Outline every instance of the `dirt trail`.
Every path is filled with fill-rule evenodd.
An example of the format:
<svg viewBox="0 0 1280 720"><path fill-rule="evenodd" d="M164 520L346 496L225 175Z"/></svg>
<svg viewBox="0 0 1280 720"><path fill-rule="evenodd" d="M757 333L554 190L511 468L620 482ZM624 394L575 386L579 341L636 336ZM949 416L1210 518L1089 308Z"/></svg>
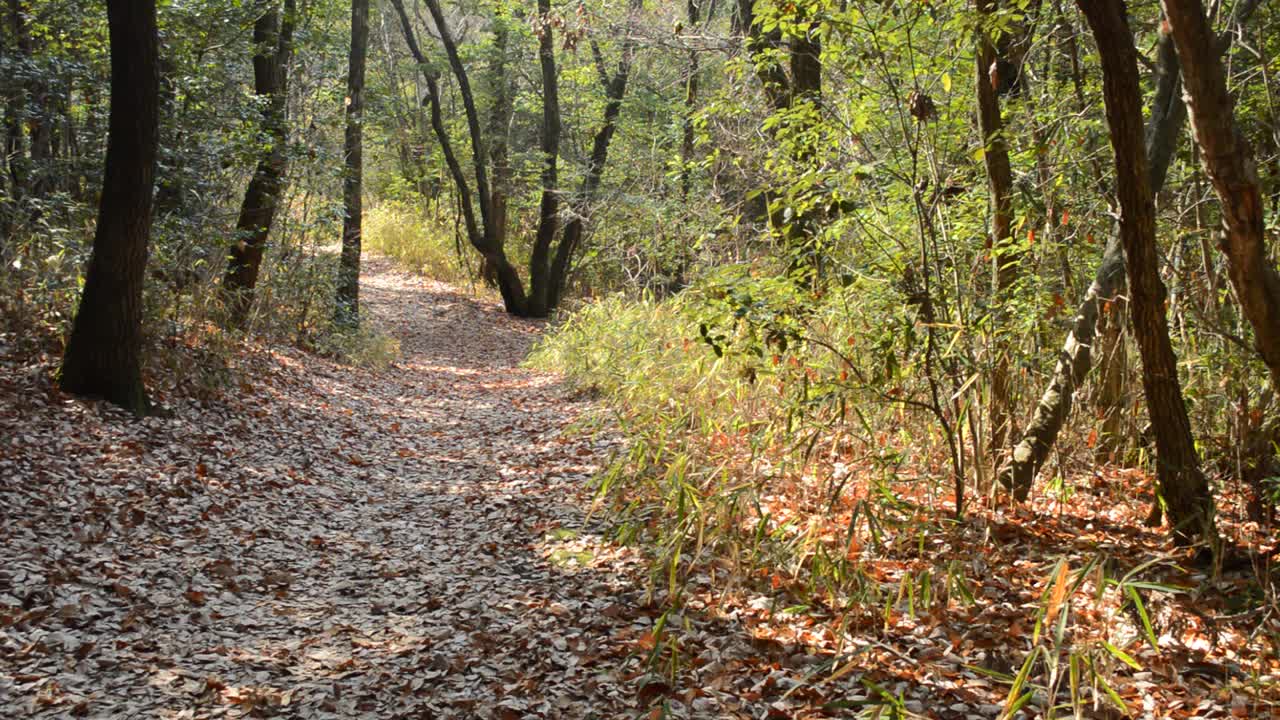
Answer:
<svg viewBox="0 0 1280 720"><path fill-rule="evenodd" d="M222 399L203 403L168 392L175 416L137 421L52 391L46 365L25 366L0 351L0 714L7 717L629 718L654 698L644 687L643 639L657 612L640 608L635 560L581 536L584 479L604 457L603 442L565 431L584 409L550 376L518 367L540 326L509 318L497 307L398 271L376 257L368 262L362 290L366 311L381 329L401 341L401 357L386 371L355 369L299 352L261 349L242 360L244 385Z"/></svg>

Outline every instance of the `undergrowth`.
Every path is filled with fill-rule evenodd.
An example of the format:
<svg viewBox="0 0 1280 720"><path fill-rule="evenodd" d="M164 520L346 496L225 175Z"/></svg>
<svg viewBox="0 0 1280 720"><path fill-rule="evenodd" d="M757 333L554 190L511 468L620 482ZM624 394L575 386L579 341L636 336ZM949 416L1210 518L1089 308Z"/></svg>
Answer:
<svg viewBox="0 0 1280 720"><path fill-rule="evenodd" d="M1118 469L1095 472L1091 480L1060 477L1031 520L1010 513L979 469L984 438L970 408L983 400L973 392L963 342L955 334L935 336L939 352L927 357L923 332L886 287L856 280L818 295L751 267L731 267L668 299L609 297L587 304L555 325L529 356L531 365L560 372L572 387L599 396L606 417L628 442L595 481L597 510L610 521L617 541L641 546L650 557L649 594L672 613L692 603L702 607L736 596L764 595L775 612L804 615L831 628L837 657L859 638L903 639L921 627L997 632L992 647L975 646L974 671L1007 689L1002 718L1030 711L1046 717L1099 716L1105 706L1125 713L1133 674L1217 652L1183 639L1205 631L1204 608L1230 602L1209 589L1209 579L1164 554L1157 530L1141 542L1097 543L1093 523L1105 516L1138 528L1146 503L1132 487L1142 474ZM679 627L659 622L652 659L656 671L674 673L679 663ZM930 371L950 398L940 414L928 406ZM957 473L970 496L967 514L955 520ZM1249 636L1262 657L1275 657L1263 633ZM1238 580L1266 596L1265 576ZM1002 616L1003 630L990 614L1003 606L1024 608Z"/></svg>
<svg viewBox="0 0 1280 720"><path fill-rule="evenodd" d="M143 324L145 376L153 398L163 403L168 395L176 393L207 399L237 386L238 355L255 339L317 352L354 365L383 369L397 357L398 343L370 326L348 331L332 323L337 258L334 252L318 240L330 238L338 226L336 218L299 207L283 218L264 259L251 315L244 331L225 326L218 290L225 259L201 247L222 247L230 231L216 226L205 227L161 217L156 224L145 277ZM0 352L36 362L52 373L62 353L82 289L94 233L94 208L68 201L42 216L13 226L0 251Z"/></svg>
<svg viewBox="0 0 1280 720"><path fill-rule="evenodd" d="M391 259L412 272L460 287L470 286L475 275L473 268L468 267L463 254L459 253L456 235L445 218L418 203L405 200L383 201L369 209L364 217L363 238L366 246Z"/></svg>

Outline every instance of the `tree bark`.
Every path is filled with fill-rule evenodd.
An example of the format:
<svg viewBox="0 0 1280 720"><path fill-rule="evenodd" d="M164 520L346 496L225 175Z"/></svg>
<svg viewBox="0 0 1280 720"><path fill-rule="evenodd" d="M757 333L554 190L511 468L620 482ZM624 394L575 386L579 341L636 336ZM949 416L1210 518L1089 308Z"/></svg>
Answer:
<svg viewBox="0 0 1280 720"><path fill-rule="evenodd" d="M539 209L539 220L530 260L530 288L526 311L530 316L541 317L547 315L550 309L549 298L550 255L555 236L559 228L558 160L560 144L561 124L554 42L550 15L550 0L538 0L539 24L539 59L542 81L542 126L540 136L540 150L543 156L541 179L542 188Z"/></svg>
<svg viewBox="0 0 1280 720"><path fill-rule="evenodd" d="M1013 180L1007 140L1004 136L1003 121L998 93L1001 86L998 53L985 28L980 28L976 58L976 90L979 128L981 133L992 208L991 253L994 268L996 320L997 327L1004 325L1003 307L1017 279L1020 256L1012 241L1012 194ZM1011 377L1008 350L1004 342L995 342L992 368L989 416L991 432L990 447L994 453L1004 449L1009 435L1012 403ZM989 16L995 9L995 0L976 0L980 15ZM1005 74L1016 74L1006 69ZM1019 86L1011 83L1010 88Z"/></svg>
<svg viewBox="0 0 1280 720"><path fill-rule="evenodd" d="M1212 497L1200 468L1177 372L1177 361L1169 337L1165 305L1167 293L1159 274L1159 260L1156 252L1154 199L1144 145L1140 88L1137 70L1137 55L1122 0L1079 0L1079 5L1094 34L1101 58L1106 114L1115 157L1117 194L1121 211L1120 234L1125 253L1130 291L1131 321L1142 360L1143 385L1156 442L1157 477L1176 541L1183 543L1214 537Z"/></svg>
<svg viewBox="0 0 1280 720"><path fill-rule="evenodd" d="M267 144L245 193L238 216L235 242L231 248L221 290L229 324L235 327L243 327L247 321L267 241L283 191L288 161L288 68L296 11L295 0L285 0L282 11L272 3L260 2L261 14L254 27L255 54L253 59L256 95L268 104L263 108L262 127L267 137Z"/></svg>
<svg viewBox="0 0 1280 720"><path fill-rule="evenodd" d="M153 187L158 140L158 41L155 0L109 0L107 5L111 55L111 104L107 151L98 221L84 289L65 352L59 378L62 389L73 394L102 397L141 416L150 409L141 374L142 298L151 222Z"/></svg>
<svg viewBox="0 0 1280 720"><path fill-rule="evenodd" d="M1228 274L1244 314L1254 331L1256 349L1269 370L1273 388L1280 395L1280 276L1266 246L1263 197L1252 150L1234 121L1234 100L1228 92L1218 39L1211 30L1199 0L1161 0L1182 66L1186 95L1195 137L1201 149L1204 167L1221 201L1225 235L1220 247L1228 261Z"/></svg>
<svg viewBox="0 0 1280 720"><path fill-rule="evenodd" d="M1094 279L1077 311L1072 330L1068 335L1051 379L1038 404L1024 437L1013 450L1011 464L998 478L1006 488L1011 488L1017 500L1026 500L1036 475L1047 458L1070 411L1074 392L1082 385L1091 367L1091 348L1094 343L1100 303L1112 301L1124 286L1125 261L1118 231L1113 231ZM1180 71L1171 37L1163 35L1157 47L1156 88L1145 136L1152 194L1162 191L1187 113L1180 92ZM1246 3L1237 10L1235 22L1241 23L1247 20L1252 10ZM1227 36L1221 40L1224 51L1231 38Z"/></svg>
<svg viewBox="0 0 1280 720"><path fill-rule="evenodd" d="M362 141L365 75L369 29L369 0L352 0L351 39L347 93L345 144L344 206L345 210L342 237L342 245L336 293L335 323L353 328L359 324L359 281L362 234L362 196L363 150Z"/></svg>
<svg viewBox="0 0 1280 720"><path fill-rule="evenodd" d="M499 289L507 312L519 316L528 315L526 294L518 272L506 256L504 247L498 240L490 214L492 209L491 194L485 160L484 139L469 78L457 47L438 0L426 0L426 5L436 27L453 75L457 83L465 111L472 153L476 202L479 207L480 223L471 222L474 230L470 235L471 242L496 272ZM469 201L471 192L465 189L466 179L459 166L457 171L450 169L460 194ZM407 36L412 35L412 27L404 10L402 0L391 0L400 16ZM433 121L433 128L442 144L447 141L442 123ZM426 74L433 74L420 51L411 49ZM434 82L436 90L429 100L439 109L438 82ZM475 213L469 207L464 213Z"/></svg>

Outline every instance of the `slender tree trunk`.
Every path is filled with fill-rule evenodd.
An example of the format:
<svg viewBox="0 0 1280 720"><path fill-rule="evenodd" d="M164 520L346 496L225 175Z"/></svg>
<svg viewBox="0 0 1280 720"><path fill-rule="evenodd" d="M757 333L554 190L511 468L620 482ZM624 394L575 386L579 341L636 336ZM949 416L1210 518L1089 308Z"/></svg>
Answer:
<svg viewBox="0 0 1280 720"><path fill-rule="evenodd" d="M261 2L259 9L262 13L254 27L255 52L254 59L255 92L268 103L263 111L262 128L267 137L266 147L248 186L239 212L235 244L231 247L221 292L231 326L242 327L246 323L269 234L283 192L288 160L288 69L296 11L295 0L285 0L282 13L272 4Z"/></svg>
<svg viewBox="0 0 1280 720"><path fill-rule="evenodd" d="M386 14L379 14L380 39L383 51L382 55L391 90L391 111L396 127L396 146L401 177L416 190L421 190L423 177L421 158L414 145L416 139L416 114L414 100L406 100L403 83L396 55L392 48L390 32ZM413 72L412 77L416 82L417 76ZM416 96L411 93L411 98Z"/></svg>
<svg viewBox="0 0 1280 720"><path fill-rule="evenodd" d="M1100 460L1105 460L1121 447L1126 435L1124 422L1126 415L1125 382L1130 366L1124 330L1124 324L1127 313L1127 300L1121 296L1124 288L1122 283L1111 296L1105 300L1098 314L1098 326L1099 368L1094 405L1101 422L1095 454Z"/></svg>
<svg viewBox="0 0 1280 720"><path fill-rule="evenodd" d="M802 103L813 105L814 113L802 121L819 113L822 93L822 76L820 22L812 17L818 9L811 3L793 3L788 6L793 26L787 37L777 28L766 30L754 13L756 0L738 0L737 20L744 35L744 44L774 115L788 112ZM775 189L767 188L763 196L770 202L769 225L773 232L793 254L791 269L803 285L816 280L821 273L821 257L814 245L820 219L815 211L790 216L774 201ZM792 159L801 166L814 163L816 148L807 143L798 143ZM812 128L807 126L797 127L793 124L788 130L801 135ZM784 56L789 63L790 77L779 59ZM778 124L771 132L776 137L784 127Z"/></svg>
<svg viewBox="0 0 1280 720"><path fill-rule="evenodd" d="M1177 371L1177 361L1170 341L1165 306L1167 292L1159 274L1159 262L1156 250L1154 201L1143 137L1141 97L1137 68L1137 55L1122 0L1080 0L1079 4L1093 32L1101 56L1106 113L1115 157L1117 194L1121 210L1120 233L1125 252L1131 298L1131 320L1142 360L1143 383L1157 448L1157 476L1176 540L1186 543L1198 537L1213 538L1213 505L1206 479L1201 472Z"/></svg>
<svg viewBox="0 0 1280 720"><path fill-rule="evenodd" d="M624 42L617 71L611 78L605 73L602 58L596 49L596 55L602 78L608 80L604 84L606 103L602 124L595 135L586 173L574 203L572 217L566 224L549 271L548 290L549 310L557 307L562 298L572 258L581 243L585 222L601 182L612 138L615 134L634 58L635 43L629 38ZM641 7L641 0L631 0L631 12L638 12Z"/></svg>
<svg viewBox="0 0 1280 720"><path fill-rule="evenodd" d="M992 208L991 256L993 261L995 284L996 327L1002 327L1005 319L1002 309L1017 279L1020 256L1012 241L1012 194L1013 180L1007 140L1004 136L1003 123L998 92L1001 86L1000 60L986 28L980 28L976 58L976 89L979 127L985 151L983 156L988 178ZM1003 341L994 342L989 417L991 432L990 447L994 453L1003 450L1010 432L1012 397L1009 351ZM978 11L985 17L995 11L995 0L977 0ZM1009 78L1010 87L1017 87L1015 78ZM1004 74L1014 74L1012 68L1006 68Z"/></svg>
<svg viewBox="0 0 1280 720"><path fill-rule="evenodd" d="M507 312L519 316L528 314L527 298L518 272L506 256L504 246L498 242L490 216L491 198L483 136L475 101L465 67L438 0L424 0L438 32L463 102L472 152L476 203L479 207L480 223L475 222L474 211L469 207L471 193L456 156L450 164L450 172L465 203L464 214L473 216L468 230L470 242L496 271L499 289ZM411 49L428 81L428 99L433 105L433 128L442 147L448 143L448 137L440 117L438 80L429 68L413 36L413 30L403 7L403 0L391 0L400 17Z"/></svg>
<svg viewBox="0 0 1280 720"><path fill-rule="evenodd" d="M757 20L754 12L756 0L737 0L736 25L744 37L744 44L759 80L771 107L775 112L789 108L791 99L791 84L782 65L778 62L777 55L782 49L781 33L777 28L766 31Z"/></svg>
<svg viewBox="0 0 1280 720"><path fill-rule="evenodd" d="M351 40L347 89L346 126L345 135L344 216L341 253L336 296L335 323L353 328L359 324L359 284L362 232L362 193L363 151L362 142L365 72L369 30L369 0L352 0Z"/></svg>
<svg viewBox="0 0 1280 720"><path fill-rule="evenodd" d="M561 124L554 42L550 14L550 0L538 0L540 23L538 28L540 65L542 78L542 99L543 109L540 148L543 158L541 177L542 189L539 210L539 220L530 260L530 289L526 311L530 316L543 317L550 311L549 296L550 265L552 244L559 227L558 161L561 130Z"/></svg>
<svg viewBox="0 0 1280 720"><path fill-rule="evenodd" d="M690 169L694 152L695 139L694 116L697 110L697 103L699 84L699 59L697 49L692 47L687 52L687 62L685 74L685 91L681 152L681 198L687 200L690 193L692 176ZM688 27L691 31L696 28L700 20L700 9L697 0L687 0L686 5Z"/></svg>
<svg viewBox="0 0 1280 720"><path fill-rule="evenodd" d="M1200 148L1205 169L1221 201L1225 234L1220 247L1228 260L1228 274L1244 314L1254 331L1257 351L1269 369L1273 388L1280 395L1280 276L1266 246L1263 197L1252 150L1234 121L1234 102L1228 91L1218 38L1212 32L1199 0L1162 0L1168 22L1181 62L1193 129Z"/></svg>
<svg viewBox="0 0 1280 720"><path fill-rule="evenodd" d="M29 75L21 81L24 86L24 95L20 121L28 128L27 147L28 151L24 181L27 196L39 198L47 194L50 170L48 166L52 136L49 118L50 108L48 86L44 79L44 74L33 65L36 55L36 47L28 17L31 10L20 0L9 0L10 22L20 57L30 65L26 69Z"/></svg>
<svg viewBox="0 0 1280 720"><path fill-rule="evenodd" d="M4 118L6 132L5 153L8 160L8 173L12 189L12 199L17 207L29 195L30 167L27 156L26 119L28 100L26 83L15 77L5 78L6 90ZM12 57L27 63L31 60L30 38L26 28L26 20L19 0L8 0L6 19L6 34L5 51L13 53Z"/></svg>
<svg viewBox="0 0 1280 720"><path fill-rule="evenodd" d="M490 69L491 91L494 100L488 122L489 156L493 178L490 200L490 218L493 225L492 235L497 246L505 246L508 230L508 198L512 174L510 162L508 137L514 111L511 82L508 70L508 60L510 41L509 18L497 16L494 20L494 52ZM497 268L482 258L481 275L488 284L497 286Z"/></svg>
<svg viewBox="0 0 1280 720"><path fill-rule="evenodd" d="M78 395L99 396L141 415L150 407L141 375L142 298L151 222L153 187L158 139L158 42L155 0L107 0L111 56L111 105L108 144L98 221L85 286L64 355L60 376L61 389Z"/></svg>
<svg viewBox="0 0 1280 720"><path fill-rule="evenodd" d="M1072 330L1067 337L1052 377L1041 398L1025 434L1014 449L1010 466L998 477L1005 486L1012 489L1017 500L1026 500L1036 475L1047 458L1070 411L1074 392L1082 385L1091 367L1091 349L1095 342L1096 323L1102 303L1114 301L1124 286L1125 262L1119 234L1117 229L1111 235L1094 279L1077 311ZM1181 95L1180 71L1171 38L1162 35L1157 50L1156 91L1145 136L1145 144L1153 195L1162 191L1187 113ZM1252 10L1243 4L1236 13L1236 22L1244 23ZM1080 72L1072 53L1073 65L1072 74L1076 87L1080 88ZM1074 40L1069 38L1069 47L1074 49ZM1224 48L1229 36L1223 39Z"/></svg>

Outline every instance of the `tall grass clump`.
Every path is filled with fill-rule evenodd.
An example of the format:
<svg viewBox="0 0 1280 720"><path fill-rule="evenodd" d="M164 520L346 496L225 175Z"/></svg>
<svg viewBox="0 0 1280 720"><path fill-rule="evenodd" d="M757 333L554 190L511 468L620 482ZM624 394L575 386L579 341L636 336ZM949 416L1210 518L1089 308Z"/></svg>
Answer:
<svg viewBox="0 0 1280 720"><path fill-rule="evenodd" d="M751 388L734 375L732 359L716 355L699 337L693 299L685 295L659 302L651 297L635 300L611 296L581 307L541 341L530 357L530 364L562 373L573 388L601 396L620 430L629 438L629 448L598 479L598 501L612 507L620 540L649 542L662 557L655 565L655 579L665 565L674 571L689 539L709 538L708 526L728 518L734 492L722 486L728 477L707 471L704 441L731 427L745 407Z"/></svg>
<svg viewBox="0 0 1280 720"><path fill-rule="evenodd" d="M613 423L628 440L626 448L597 479L598 504L610 509L620 541L641 543L653 552L653 590L665 590L669 602L678 603L691 567L729 567L731 577L782 576L800 584L802 593L843 594L854 580L849 551L859 527L866 531L868 510L860 510L853 484L845 487L848 471L836 458L848 460L850 437L860 433L855 399L866 394L846 369L847 360L831 350L859 317L838 293L803 311L794 285L786 279L758 277L750 267L725 268L691 289L663 301L609 297L584 306L551 331L530 356L532 365L561 372L573 387L600 395ZM897 446L919 445L923 454L938 445L910 437L884 438L882 445L868 442L862 459L872 475L890 480L911 451Z"/></svg>
<svg viewBox="0 0 1280 720"><path fill-rule="evenodd" d="M453 229L430 210L410 201L392 200L379 203L368 211L364 220L364 240L371 249L390 258L411 271L433 279L461 286L469 284L475 276L473 268L468 267L463 255L459 253Z"/></svg>

